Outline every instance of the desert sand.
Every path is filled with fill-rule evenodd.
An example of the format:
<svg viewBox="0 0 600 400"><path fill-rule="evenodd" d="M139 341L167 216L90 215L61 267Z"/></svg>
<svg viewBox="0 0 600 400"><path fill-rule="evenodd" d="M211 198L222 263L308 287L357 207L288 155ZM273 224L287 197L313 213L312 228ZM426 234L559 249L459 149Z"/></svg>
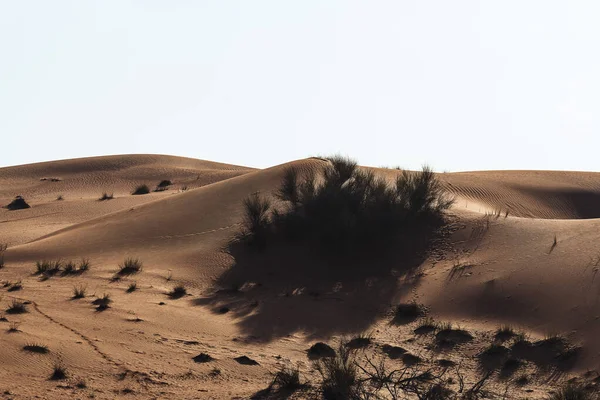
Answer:
<svg viewBox="0 0 600 400"><path fill-rule="evenodd" d="M298 255L274 259L269 266L255 266L252 260L241 260L225 250L242 220L242 200L254 191L269 194L277 187L286 166L293 165L305 171L318 170L327 161L312 158L260 170L208 161L160 155L125 155L66 160L0 168L0 205L7 205L16 195L22 195L32 208L21 210L0 209L0 242L8 245L0 271L2 311L15 299L24 302L27 312L19 314L4 313L5 321L1 322L0 391L7 398L74 398L247 399L269 384L275 371L285 365L299 366L302 378L316 386L319 378L305 351L318 340L334 346L340 339L368 333L372 340L366 351L374 354L385 345L402 347L425 365L445 358L462 367L467 383L479 380L478 354L490 344L497 328L505 324L527 334L533 340L560 334L581 350L569 371L549 373L533 362L523 365L515 376L529 376L527 384L518 385L510 378L493 377L487 384L490 398L543 398L562 381L573 377L593 383L599 363L600 305L600 249L598 245L600 226L600 173L540 171L493 171L446 173L437 175L456 200L452 210L453 228L447 244L425 260L412 277L391 275L323 276L303 270L310 261ZM446 352L431 347L431 338L414 334L419 320L392 324L394 305L415 301L424 305L434 321L449 322L471 333L473 339ZM58 274L47 279L35 274L37 261L74 260L89 259L90 270L79 274ZM132 256L144 263L140 272L114 279L120 263ZM161 180L173 181L167 190L131 196L132 189L145 182L152 190ZM53 366L59 362L66 370L66 380L49 380ZM108 293L112 301L109 308L99 312L92 301ZM177 299L167 295L176 285L183 285L188 293ZM29 343L48 348L45 354L22 350ZM392 169L374 169L391 180L400 172ZM73 287L86 287L85 298L73 299ZM192 359L203 352L213 358L207 362L196 362ZM257 362L253 365L235 360L243 355ZM98 201L104 192L115 194L112 200ZM311 398L309 392L295 394L291 398ZM138 289L128 294L127 290L134 281ZM387 360L402 365L408 359ZM21 290L10 290L20 280Z"/></svg>

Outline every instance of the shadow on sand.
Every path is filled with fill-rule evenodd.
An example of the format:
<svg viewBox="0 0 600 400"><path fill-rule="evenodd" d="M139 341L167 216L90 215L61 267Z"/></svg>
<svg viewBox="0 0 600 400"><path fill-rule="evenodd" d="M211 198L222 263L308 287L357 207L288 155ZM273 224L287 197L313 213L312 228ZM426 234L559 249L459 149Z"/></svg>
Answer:
<svg viewBox="0 0 600 400"><path fill-rule="evenodd" d="M209 307L214 313L231 315L235 318L243 334L252 341L265 342L302 332L313 339L364 332L379 318L388 312L397 295L415 285L420 277L419 268L427 256L430 240L406 238L391 251L367 251L349 257L332 259L313 252L307 246L300 244L277 243L262 252L257 252L238 242L232 243L226 250L234 259L234 265L217 279L216 287L211 295L193 300L195 305Z"/></svg>

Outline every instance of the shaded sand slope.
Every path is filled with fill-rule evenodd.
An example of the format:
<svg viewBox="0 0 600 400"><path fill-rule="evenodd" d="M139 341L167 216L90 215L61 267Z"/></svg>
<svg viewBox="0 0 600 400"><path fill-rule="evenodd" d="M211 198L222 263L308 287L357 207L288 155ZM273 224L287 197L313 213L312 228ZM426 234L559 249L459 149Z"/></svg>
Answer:
<svg viewBox="0 0 600 400"><path fill-rule="evenodd" d="M47 162L4 168L0 168L0 205L6 205L17 195L23 195L32 208L15 212L0 208L0 241L14 245L32 240L70 225L86 221L93 218L170 195L186 186L190 189L233 177L253 170L248 168L187 158L157 155L119 155ZM145 182L152 190L162 179L172 180L173 185L168 191L141 196L130 196L133 188ZM97 201L103 192L114 193L115 200L101 202ZM56 200L60 194L65 199L61 201Z"/></svg>
<svg viewBox="0 0 600 400"><path fill-rule="evenodd" d="M448 190L460 197L457 206L464 207L477 211L496 211L505 214L507 210L512 216L553 219L565 219L596 218L600 217L600 173L552 171L479 171L475 172L452 173L440 174L440 178L446 182Z"/></svg>

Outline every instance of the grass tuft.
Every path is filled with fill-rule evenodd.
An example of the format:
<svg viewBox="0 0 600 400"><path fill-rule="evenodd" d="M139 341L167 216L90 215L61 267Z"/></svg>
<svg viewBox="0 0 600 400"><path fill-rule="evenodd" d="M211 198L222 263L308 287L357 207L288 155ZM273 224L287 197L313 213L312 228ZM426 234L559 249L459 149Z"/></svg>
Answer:
<svg viewBox="0 0 600 400"><path fill-rule="evenodd" d="M19 314L26 313L27 311L25 303L17 299L13 299L10 304L8 310L7 308L6 313L11 314Z"/></svg>
<svg viewBox="0 0 600 400"><path fill-rule="evenodd" d="M110 297L110 294L105 293L102 297L99 297L95 299L92 303L92 304L97 306L96 310L100 312L105 310L109 308L112 301Z"/></svg>
<svg viewBox="0 0 600 400"><path fill-rule="evenodd" d="M73 288L73 294L72 299L78 299L85 298L86 294L86 291L87 287L82 285L81 285Z"/></svg>
<svg viewBox="0 0 600 400"><path fill-rule="evenodd" d="M113 193L108 194L107 192L104 192L100 198L97 200L102 201L110 200L114 199L114 197Z"/></svg>
<svg viewBox="0 0 600 400"><path fill-rule="evenodd" d="M127 293L131 293L137 290L137 284L136 282L131 282L126 290Z"/></svg>
<svg viewBox="0 0 600 400"><path fill-rule="evenodd" d="M118 276L123 276L135 274L141 271L142 267L142 262L137 258L126 258L123 263L119 265L119 270L117 273Z"/></svg>
<svg viewBox="0 0 600 400"><path fill-rule="evenodd" d="M61 364L58 363L54 365L52 373L49 378L51 380L63 380L67 378L67 375L66 368Z"/></svg>
<svg viewBox="0 0 600 400"><path fill-rule="evenodd" d="M41 354L47 354L49 351L48 347L44 345L34 344L27 344L23 346L23 350L26 351Z"/></svg>

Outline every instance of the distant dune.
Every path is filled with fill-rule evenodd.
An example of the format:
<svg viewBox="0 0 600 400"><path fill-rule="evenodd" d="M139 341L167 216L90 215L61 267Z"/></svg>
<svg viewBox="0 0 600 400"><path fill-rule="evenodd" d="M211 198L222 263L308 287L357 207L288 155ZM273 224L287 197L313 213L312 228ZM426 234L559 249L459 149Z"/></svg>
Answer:
<svg viewBox="0 0 600 400"><path fill-rule="evenodd" d="M319 171L328 161L317 159L304 159L262 170L193 159L158 155L124 155L66 160L0 168L0 204L6 205L17 195L23 196L32 208L15 211L0 208L0 242L10 245L4 256L6 266L0 270L4 310L13 299L29 302L26 314L8 314L0 326L6 330L12 322L17 330L2 336L0 389L12 392L15 398L64 398L75 397L115 398L126 393L133 398L246 398L269 384L272 373L285 364L299 365L301 372L314 381L317 376L305 354L315 340L330 341L370 331L377 346L396 345L424 360L447 358L463 364L469 379L477 380L477 356L490 341L496 328L505 323L538 339L557 333L583 348L571 373L597 369L599 349L600 261L599 239L600 217L600 173L535 171L491 171L438 174L439 179L455 198L453 236L443 254L425 261L416 279L385 285L394 277L373 276L363 282L345 282L343 276L329 288L322 282L291 281L287 286L277 287L271 282L240 282L236 288L216 288L216 280L236 264L235 256L225 250L243 218L242 199L255 192L270 194L278 185L286 167L293 165L305 171ZM477 336L458 353L439 353L413 332L417 323L390 325L388 308L399 302L421 302L435 321L451 321ZM90 259L91 267L88 272L42 279L35 273L37 260L75 260ZM537 383L514 389L513 398L545 398L547 387L539 365L532 362L521 370ZM70 383L61 386L47 379L56 361L66 365ZM114 275L126 257L139 258L143 264L141 273ZM168 189L143 195L130 195L136 185L147 184L152 190L164 179L172 182ZM106 293L111 296L110 309L98 312L91 301ZM285 276L287 268L301 268L302 255L290 258L290 265L270 265ZM48 354L32 354L21 349L28 343L45 344ZM184 285L188 294L176 299L166 294L177 285ZM75 286L86 287L86 298L71 300ZM392 181L399 170L374 169ZM505 384L500 379L489 386L494 393L501 393ZM202 363L191 359L203 352L212 358ZM113 200L98 201L104 192L115 194ZM371 297L388 301L384 305L364 300ZM260 365L237 360L245 355ZM7 291L20 280L23 289ZM138 290L126 292L134 281ZM218 289L228 297L214 296ZM85 380L85 389L76 385Z"/></svg>

